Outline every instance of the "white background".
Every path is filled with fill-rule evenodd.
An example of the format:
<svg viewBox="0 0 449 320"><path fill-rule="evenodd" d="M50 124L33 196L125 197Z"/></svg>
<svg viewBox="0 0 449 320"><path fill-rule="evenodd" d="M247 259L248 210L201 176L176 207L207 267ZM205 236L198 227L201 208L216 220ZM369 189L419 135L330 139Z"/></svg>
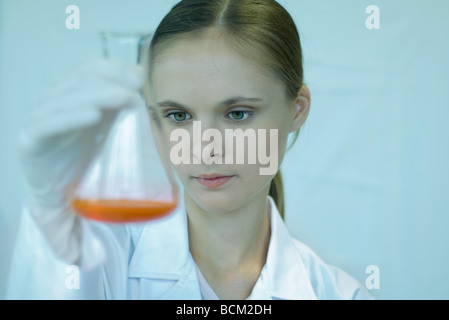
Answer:
<svg viewBox="0 0 449 320"><path fill-rule="evenodd" d="M449 299L449 195L449 155L448 148L449 128L448 77L449 71L449 23L447 17L449 2L444 0L373 0L311 1L285 0L281 2L294 18L300 31L305 61L305 81L312 92L312 106L309 118L295 146L287 155L282 167L285 179L287 222L292 234L310 246L327 262L338 265L364 283L368 275L365 271L369 265L377 265L380 271L380 289L370 291L378 299ZM24 116L38 101L46 88L84 61L101 53L98 34L100 30L152 31L176 1L127 0L123 1L89 0L0 0L0 299L4 294L10 257L23 198L23 191L15 151L14 141ZM81 13L80 30L69 30L65 28L66 7L72 4L78 5ZM380 8L380 30L368 30L364 24L368 16L364 9L372 3Z"/></svg>

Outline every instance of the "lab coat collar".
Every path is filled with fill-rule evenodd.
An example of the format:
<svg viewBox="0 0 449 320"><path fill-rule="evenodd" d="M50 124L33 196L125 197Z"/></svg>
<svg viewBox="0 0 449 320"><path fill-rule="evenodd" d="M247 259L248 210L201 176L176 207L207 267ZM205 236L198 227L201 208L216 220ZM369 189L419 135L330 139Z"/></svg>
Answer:
<svg viewBox="0 0 449 320"><path fill-rule="evenodd" d="M176 284L164 295L162 299L201 299L199 285L194 262L189 250L187 216L184 206L180 205L175 212L165 218L147 224L143 230L129 265L129 276L131 277L172 280L177 280ZM271 235L266 264L262 272L263 290L253 290L252 298L257 299L316 299L305 267L298 250L281 217L272 198L268 197L271 227ZM183 204L185 200L181 199L179 203Z"/></svg>
<svg viewBox="0 0 449 320"><path fill-rule="evenodd" d="M294 240L291 236L284 222L281 217L274 201L271 197L268 197L269 205L271 236L267 256L266 264L262 273L264 277L263 281L267 281L268 294L271 295L271 299L306 300L316 300L317 298L315 294L307 271Z"/></svg>

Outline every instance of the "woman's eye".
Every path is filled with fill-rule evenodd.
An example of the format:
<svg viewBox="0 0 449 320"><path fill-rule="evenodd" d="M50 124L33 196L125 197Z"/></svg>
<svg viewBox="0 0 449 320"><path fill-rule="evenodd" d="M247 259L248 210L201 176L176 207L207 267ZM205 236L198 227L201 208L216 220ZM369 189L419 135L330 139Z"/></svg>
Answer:
<svg viewBox="0 0 449 320"><path fill-rule="evenodd" d="M169 118L172 121L176 123L181 123L187 121L191 119L191 117L188 113L180 111L176 111L178 112L171 112L166 115L165 114L165 118ZM249 118L249 117L254 113L250 111L237 110L229 112L227 116L232 120L235 121L243 121Z"/></svg>
<svg viewBox="0 0 449 320"><path fill-rule="evenodd" d="M248 111L237 110L235 111L231 111L229 114L232 120L238 121L242 121L248 119L252 114L252 112Z"/></svg>
<svg viewBox="0 0 449 320"><path fill-rule="evenodd" d="M168 114L165 117L170 119L175 122L183 122L189 119L187 113L183 112L172 112Z"/></svg>

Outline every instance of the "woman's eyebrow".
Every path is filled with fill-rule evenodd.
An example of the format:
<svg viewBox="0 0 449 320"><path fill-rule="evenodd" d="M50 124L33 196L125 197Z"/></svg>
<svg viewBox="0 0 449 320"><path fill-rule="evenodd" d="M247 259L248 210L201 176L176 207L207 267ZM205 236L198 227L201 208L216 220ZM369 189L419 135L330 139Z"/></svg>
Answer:
<svg viewBox="0 0 449 320"><path fill-rule="evenodd" d="M221 102L216 105L216 108L220 108L232 105L239 103L250 102L260 102L264 100L260 98L249 98L241 96L237 96L225 100ZM170 100L165 100L156 104L160 107L171 107L183 109L189 109L189 107L177 102Z"/></svg>

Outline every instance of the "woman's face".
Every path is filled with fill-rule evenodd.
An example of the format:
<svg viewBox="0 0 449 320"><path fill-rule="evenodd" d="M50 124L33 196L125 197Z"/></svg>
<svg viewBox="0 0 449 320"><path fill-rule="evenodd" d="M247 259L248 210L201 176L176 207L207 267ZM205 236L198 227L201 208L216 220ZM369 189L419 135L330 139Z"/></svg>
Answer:
<svg viewBox="0 0 449 320"><path fill-rule="evenodd" d="M162 115L162 128L168 141L174 130L179 129L176 140L167 142L172 153L171 161L176 162L173 157L182 153L180 146L188 142L188 155L184 154L190 161L173 166L188 195L201 207L206 211L219 213L230 212L243 206L262 192L268 193L269 185L283 159L288 135L292 130L292 122L295 115L295 101L287 101L283 83L265 73L264 68L235 51L224 38L215 32L209 32L201 37L175 41L156 56L151 78L152 83L150 104L156 107ZM226 139L226 131L236 133L236 129L255 134L256 144L238 144L236 140ZM260 170L270 165L259 162L268 158L276 168L262 174ZM245 148L244 164L238 164L236 157L241 147ZM259 128L264 135L266 143L260 145ZM214 129L211 137L207 138L204 134L207 129ZM255 157L256 163L249 163L248 152ZM229 151L234 143L233 154ZM217 176L226 178L209 179Z"/></svg>

